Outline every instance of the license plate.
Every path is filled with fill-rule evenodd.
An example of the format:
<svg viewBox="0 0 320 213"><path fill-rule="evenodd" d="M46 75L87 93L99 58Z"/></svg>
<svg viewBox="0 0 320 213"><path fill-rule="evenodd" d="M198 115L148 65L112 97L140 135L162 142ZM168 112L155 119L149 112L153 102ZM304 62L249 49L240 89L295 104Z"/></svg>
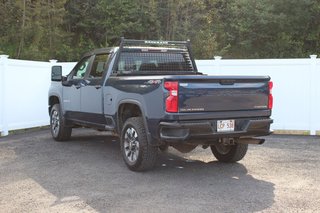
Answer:
<svg viewBox="0 0 320 213"><path fill-rule="evenodd" d="M235 124L235 120L218 120L217 123L217 132L227 132L234 131Z"/></svg>

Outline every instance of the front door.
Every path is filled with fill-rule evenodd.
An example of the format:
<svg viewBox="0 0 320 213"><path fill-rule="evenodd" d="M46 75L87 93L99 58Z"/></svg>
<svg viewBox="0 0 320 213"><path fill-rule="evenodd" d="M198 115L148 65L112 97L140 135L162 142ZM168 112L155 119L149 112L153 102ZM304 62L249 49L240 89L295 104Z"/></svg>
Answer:
<svg viewBox="0 0 320 213"><path fill-rule="evenodd" d="M63 104L63 108L65 111L65 116L70 119L78 119L81 109L80 105L81 103L81 87L85 86L85 82L84 78L87 71L89 70L91 57L90 56L82 59L75 67L68 76L67 81L63 82Z"/></svg>

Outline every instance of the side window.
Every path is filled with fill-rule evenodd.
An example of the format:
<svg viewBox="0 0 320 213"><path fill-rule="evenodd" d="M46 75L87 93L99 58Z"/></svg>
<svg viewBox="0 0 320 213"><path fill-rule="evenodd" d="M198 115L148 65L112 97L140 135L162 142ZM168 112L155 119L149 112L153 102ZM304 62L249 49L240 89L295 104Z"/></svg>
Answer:
<svg viewBox="0 0 320 213"><path fill-rule="evenodd" d="M98 54L100 55L96 55L94 60L93 63L91 71L89 75L89 78L101 78L103 75L104 71L105 71L108 60L109 54Z"/></svg>
<svg viewBox="0 0 320 213"><path fill-rule="evenodd" d="M86 57L88 58L84 58L75 68L75 72L72 78L73 79L83 79L87 70L89 66L90 57Z"/></svg>

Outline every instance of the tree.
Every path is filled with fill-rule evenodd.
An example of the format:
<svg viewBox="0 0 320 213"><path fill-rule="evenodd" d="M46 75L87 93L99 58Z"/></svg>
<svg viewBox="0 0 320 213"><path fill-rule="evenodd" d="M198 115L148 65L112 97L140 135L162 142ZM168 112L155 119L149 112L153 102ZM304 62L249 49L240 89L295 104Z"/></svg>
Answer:
<svg viewBox="0 0 320 213"><path fill-rule="evenodd" d="M320 19L314 19L319 16L319 3L315 0L285 0L281 1L273 0L262 1L248 0L234 0L226 2L219 1L215 6L218 12L216 17L218 21L214 24L216 29L217 41L219 45L219 49L223 52L225 57L243 58L298 57L306 57L308 53L317 50L309 44L318 44L319 36L316 32L319 32L319 25L313 25ZM309 36L312 30L312 38ZM312 28L310 25L312 22Z"/></svg>
<svg viewBox="0 0 320 213"><path fill-rule="evenodd" d="M1 1L0 4L0 14L1 18L0 29L0 50L1 54L8 54L12 56L16 54L15 53L19 43L19 39L17 35L17 33L19 30L21 25L20 22L20 18L18 14L21 12L14 1L8 1Z"/></svg>
<svg viewBox="0 0 320 213"><path fill-rule="evenodd" d="M15 58L43 60L54 58L65 61L76 60L86 51L101 47L118 46L121 36L136 39L191 40L196 58L211 58L215 55L220 55L226 58L264 58L305 57L310 54L318 54L320 47L320 5L319 0L267 0L263 1L249 0L103 0L1 0L0 5L0 14L2 18L0 26L0 52L8 54Z"/></svg>

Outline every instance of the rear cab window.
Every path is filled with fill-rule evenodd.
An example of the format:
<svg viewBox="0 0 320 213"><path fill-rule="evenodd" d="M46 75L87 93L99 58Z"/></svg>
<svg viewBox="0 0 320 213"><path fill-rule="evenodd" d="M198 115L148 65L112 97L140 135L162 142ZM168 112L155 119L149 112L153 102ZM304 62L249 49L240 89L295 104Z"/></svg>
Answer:
<svg viewBox="0 0 320 213"><path fill-rule="evenodd" d="M124 71L139 71L143 72L152 71L193 71L192 63L188 59L187 54L182 52L171 52L165 51L167 52L145 51L144 52L137 50L133 51L123 52L120 57L117 71L123 72Z"/></svg>
<svg viewBox="0 0 320 213"><path fill-rule="evenodd" d="M163 74L198 74L196 69L189 53L189 50L186 45L187 44L176 46L171 45L163 46L162 45L158 46L153 44L147 43L144 46L140 44L139 46L126 46L122 47L119 51L118 62L113 68L113 72L119 75L134 74L134 75Z"/></svg>

